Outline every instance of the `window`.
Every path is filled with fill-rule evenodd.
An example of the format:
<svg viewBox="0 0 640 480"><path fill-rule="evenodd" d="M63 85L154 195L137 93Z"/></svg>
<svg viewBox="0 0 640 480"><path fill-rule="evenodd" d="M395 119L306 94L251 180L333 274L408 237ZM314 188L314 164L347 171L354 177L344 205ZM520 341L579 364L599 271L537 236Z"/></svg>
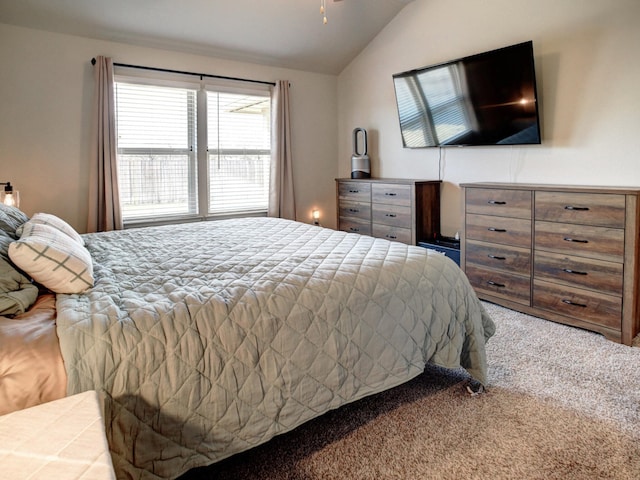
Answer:
<svg viewBox="0 0 640 480"><path fill-rule="evenodd" d="M270 113L270 94L268 90L230 90L208 85L177 85L164 82L116 77L115 91L120 201L125 223L142 222L161 222L190 218L203 218L212 216L262 213L267 212L271 150Z"/></svg>
<svg viewBox="0 0 640 480"><path fill-rule="evenodd" d="M216 92L207 92L209 195L209 212L215 214L232 213L238 211L258 211L267 209L269 193L270 147L270 98L259 97L241 94Z"/></svg>

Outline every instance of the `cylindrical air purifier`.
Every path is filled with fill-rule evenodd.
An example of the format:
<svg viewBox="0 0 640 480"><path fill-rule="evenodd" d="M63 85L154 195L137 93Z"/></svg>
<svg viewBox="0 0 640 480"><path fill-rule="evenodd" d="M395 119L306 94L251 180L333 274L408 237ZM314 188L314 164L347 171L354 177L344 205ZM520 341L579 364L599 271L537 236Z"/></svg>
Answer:
<svg viewBox="0 0 640 480"><path fill-rule="evenodd" d="M371 178L370 165L370 160L367 152L368 148L367 143L367 133L365 129L361 128L355 128L353 131L353 153L351 159L351 178L355 179L364 178ZM360 153L358 145L358 134L362 133L362 141L363 153Z"/></svg>

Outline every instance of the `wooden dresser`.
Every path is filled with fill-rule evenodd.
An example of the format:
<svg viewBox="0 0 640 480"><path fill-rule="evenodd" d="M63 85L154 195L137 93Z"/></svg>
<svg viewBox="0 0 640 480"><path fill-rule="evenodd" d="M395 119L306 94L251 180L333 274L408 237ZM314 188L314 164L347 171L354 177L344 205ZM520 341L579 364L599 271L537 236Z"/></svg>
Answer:
<svg viewBox="0 0 640 480"><path fill-rule="evenodd" d="M461 265L480 298L536 316L602 333L609 339L629 345L640 330L640 189L496 183L463 184L465 217L461 249Z"/></svg>
<svg viewBox="0 0 640 480"><path fill-rule="evenodd" d="M440 230L440 181L376 178L362 179L336 178L338 221L338 230L373 236L415 245L421 240L432 239Z"/></svg>

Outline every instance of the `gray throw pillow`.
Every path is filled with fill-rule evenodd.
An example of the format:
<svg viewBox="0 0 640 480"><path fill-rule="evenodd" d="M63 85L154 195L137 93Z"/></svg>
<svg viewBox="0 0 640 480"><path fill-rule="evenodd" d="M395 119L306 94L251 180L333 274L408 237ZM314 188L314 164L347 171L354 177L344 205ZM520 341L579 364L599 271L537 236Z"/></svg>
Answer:
<svg viewBox="0 0 640 480"><path fill-rule="evenodd" d="M3 259L9 261L8 252L9 244L15 240L8 233L3 230L0 230L0 259Z"/></svg>
<svg viewBox="0 0 640 480"><path fill-rule="evenodd" d="M36 301L38 294L38 288L25 276L17 270L4 258L0 257L0 315L5 316L14 316L23 313Z"/></svg>
<svg viewBox="0 0 640 480"><path fill-rule="evenodd" d="M17 208L12 206L7 206L0 202L0 230L5 232L14 239L18 238L16 231L19 227L29 220L28 216Z"/></svg>

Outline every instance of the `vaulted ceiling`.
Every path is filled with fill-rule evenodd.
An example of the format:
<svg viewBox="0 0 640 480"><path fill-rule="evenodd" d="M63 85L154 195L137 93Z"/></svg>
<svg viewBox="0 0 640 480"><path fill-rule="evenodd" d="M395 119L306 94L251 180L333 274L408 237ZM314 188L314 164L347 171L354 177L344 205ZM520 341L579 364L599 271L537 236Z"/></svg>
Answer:
<svg viewBox="0 0 640 480"><path fill-rule="evenodd" d="M99 39L173 50L329 74L338 74L411 0L325 0L327 23L323 24L320 8L320 0L0 0L0 23L8 24Z"/></svg>

